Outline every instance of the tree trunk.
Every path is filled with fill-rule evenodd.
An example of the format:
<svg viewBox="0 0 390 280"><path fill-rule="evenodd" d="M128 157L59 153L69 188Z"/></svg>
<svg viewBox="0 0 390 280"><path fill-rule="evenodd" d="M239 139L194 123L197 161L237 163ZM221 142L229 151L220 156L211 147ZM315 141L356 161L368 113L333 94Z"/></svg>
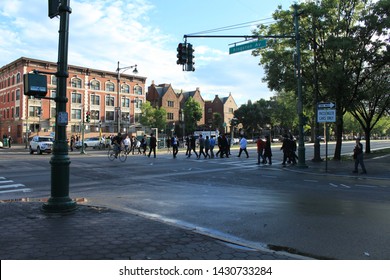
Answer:
<svg viewBox="0 0 390 280"><path fill-rule="evenodd" d="M334 160L341 160L341 150L342 144L343 126L343 113L341 109L337 109L339 110L336 110L336 144L334 156Z"/></svg>

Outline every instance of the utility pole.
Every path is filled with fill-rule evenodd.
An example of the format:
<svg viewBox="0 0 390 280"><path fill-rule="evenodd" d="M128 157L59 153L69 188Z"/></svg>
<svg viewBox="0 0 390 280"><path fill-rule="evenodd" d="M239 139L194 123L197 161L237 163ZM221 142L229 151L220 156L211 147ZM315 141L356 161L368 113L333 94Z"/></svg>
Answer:
<svg viewBox="0 0 390 280"><path fill-rule="evenodd" d="M69 197L69 174L70 159L68 155L68 148L66 130L68 122L68 113L66 112L67 94L67 79L69 75L68 70L68 46L69 24L69 14L71 13L70 0L55 0L49 2L49 17L60 16L59 40L58 53L58 62L56 75L58 82L57 87L56 108L56 115L55 138L52 157L50 161L51 167L51 196L42 208L47 212L55 212L60 213L74 211L77 207L76 202Z"/></svg>

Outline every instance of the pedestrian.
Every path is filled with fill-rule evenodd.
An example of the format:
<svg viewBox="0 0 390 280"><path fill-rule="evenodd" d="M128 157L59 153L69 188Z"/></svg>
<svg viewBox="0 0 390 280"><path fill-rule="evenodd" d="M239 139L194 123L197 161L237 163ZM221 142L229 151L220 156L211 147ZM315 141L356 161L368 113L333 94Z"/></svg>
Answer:
<svg viewBox="0 0 390 280"><path fill-rule="evenodd" d="M199 153L197 157L199 160L200 158L200 156L203 155L205 159L206 157L206 155L204 151L205 145L205 140L202 135L201 133L199 136Z"/></svg>
<svg viewBox="0 0 390 280"><path fill-rule="evenodd" d="M361 174L367 174L365 166L363 159L363 146L360 141L361 140L359 136L357 139L356 137L356 144L353 151L353 157L355 161L355 168L353 172L354 173L358 173L358 166L360 163L362 170Z"/></svg>
<svg viewBox="0 0 390 280"><path fill-rule="evenodd" d="M247 158L249 158L249 155L247 149L247 141L244 135L242 136L241 137L240 141L239 145L240 143L240 148L239 153L237 157L240 157L243 150L246 154Z"/></svg>
<svg viewBox="0 0 390 280"><path fill-rule="evenodd" d="M126 154L127 152L127 155L130 151L130 148L129 148L131 144L131 141L128 135L126 135L126 137L123 141L124 149Z"/></svg>
<svg viewBox="0 0 390 280"><path fill-rule="evenodd" d="M264 151L263 156L264 164L266 164L268 160L268 163L270 165L272 165L272 156L271 143L270 136L268 135L266 135L266 139Z"/></svg>
<svg viewBox="0 0 390 280"><path fill-rule="evenodd" d="M12 138L10 135L8 138L8 147L11 148Z"/></svg>
<svg viewBox="0 0 390 280"><path fill-rule="evenodd" d="M73 151L75 142L75 136L73 135L71 136L70 145L70 150Z"/></svg>
<svg viewBox="0 0 390 280"><path fill-rule="evenodd" d="M192 133L190 136L190 147L191 149L188 155L188 158L191 157L192 153L191 154L192 150L195 154L197 158L198 157L198 153L196 151L196 139L194 135Z"/></svg>
<svg viewBox="0 0 390 280"><path fill-rule="evenodd" d="M147 137L145 134L141 141L142 153L142 154L146 156L147 144Z"/></svg>
<svg viewBox="0 0 390 280"><path fill-rule="evenodd" d="M262 140L260 136L259 135L257 142L256 141L257 146L258 160L257 164L259 165L260 163L264 164L265 162L265 160L263 154L265 147L265 142Z"/></svg>
<svg viewBox="0 0 390 280"><path fill-rule="evenodd" d="M221 155L223 154L222 147L222 135L219 135L217 139L218 141L217 140L218 150L216 154L216 158L217 157L221 154Z"/></svg>
<svg viewBox="0 0 390 280"><path fill-rule="evenodd" d="M290 149L289 140L287 135L286 133L283 137L283 141L282 145L280 149L281 150L283 151L283 160L282 165L285 166L287 161L290 156Z"/></svg>
<svg viewBox="0 0 390 280"><path fill-rule="evenodd" d="M172 139L171 137L171 142L172 148L173 158L176 158L178 152L179 142L179 141L176 135L173 135Z"/></svg>
<svg viewBox="0 0 390 280"><path fill-rule="evenodd" d="M186 154L185 154L188 158L191 153L190 137L188 134L185 139L185 144L187 148L186 149Z"/></svg>
<svg viewBox="0 0 390 280"><path fill-rule="evenodd" d="M170 150L171 146L171 140L168 136L166 140L167 149L167 153L171 153L171 148Z"/></svg>
<svg viewBox="0 0 390 280"><path fill-rule="evenodd" d="M152 132L150 136L149 149L150 147L148 156L149 158L153 150L154 158L156 158L156 152L157 140L153 133Z"/></svg>
<svg viewBox="0 0 390 280"><path fill-rule="evenodd" d="M212 134L210 141L210 154L211 158L214 158L214 154L213 150L215 146L216 142L214 137Z"/></svg>
<svg viewBox="0 0 390 280"><path fill-rule="evenodd" d="M210 141L209 136L206 136L205 143L205 149L206 159L207 157L211 158L209 153L210 147Z"/></svg>
<svg viewBox="0 0 390 280"><path fill-rule="evenodd" d="M228 142L227 138L225 134L223 134L221 138L220 151L221 152L220 156L222 159L224 154L225 154L227 159L228 157L229 159L228 146Z"/></svg>

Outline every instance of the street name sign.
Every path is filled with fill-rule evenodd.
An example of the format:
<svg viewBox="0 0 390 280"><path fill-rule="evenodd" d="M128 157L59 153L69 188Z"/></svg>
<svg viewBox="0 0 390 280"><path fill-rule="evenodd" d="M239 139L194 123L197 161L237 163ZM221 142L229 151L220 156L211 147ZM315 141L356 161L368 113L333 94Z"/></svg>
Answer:
<svg viewBox="0 0 390 280"><path fill-rule="evenodd" d="M233 54L239 52L245 51L258 48L265 48L267 45L267 41L266 39L262 39L262 40L253 41L245 44L243 44L229 48L229 54Z"/></svg>

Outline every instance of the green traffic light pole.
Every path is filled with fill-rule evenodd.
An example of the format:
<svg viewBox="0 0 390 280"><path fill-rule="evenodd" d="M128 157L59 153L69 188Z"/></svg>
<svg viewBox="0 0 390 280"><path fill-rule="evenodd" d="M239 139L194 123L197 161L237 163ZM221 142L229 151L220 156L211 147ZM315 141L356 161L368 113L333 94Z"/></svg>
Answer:
<svg viewBox="0 0 390 280"><path fill-rule="evenodd" d="M66 111L66 104L68 100L66 96L67 91L68 65L68 44L69 22L69 14L71 13L71 9L69 5L70 0L61 0L58 9L58 14L60 17L59 40L58 53L58 62L56 75L58 82L57 86L56 111L55 139L53 147L53 154L50 161L51 167L51 196L48 200L42 207L44 211L48 212L61 213L73 211L77 208L76 202L69 197L69 175L70 159L68 155L68 147L66 133L66 129L68 122L68 115Z"/></svg>

